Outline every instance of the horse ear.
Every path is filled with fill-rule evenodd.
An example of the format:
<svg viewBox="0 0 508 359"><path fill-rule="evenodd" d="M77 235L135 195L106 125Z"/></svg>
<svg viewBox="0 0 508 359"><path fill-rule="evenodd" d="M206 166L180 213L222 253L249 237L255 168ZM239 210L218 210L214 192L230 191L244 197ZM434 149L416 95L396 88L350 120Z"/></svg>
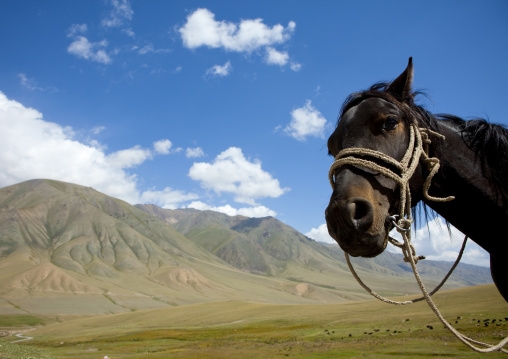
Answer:
<svg viewBox="0 0 508 359"><path fill-rule="evenodd" d="M410 57L408 63L407 67L403 73L392 82L386 90L389 93L394 96L398 99L403 100L408 99L412 99L411 91L412 89L413 72L413 68L412 57Z"/></svg>

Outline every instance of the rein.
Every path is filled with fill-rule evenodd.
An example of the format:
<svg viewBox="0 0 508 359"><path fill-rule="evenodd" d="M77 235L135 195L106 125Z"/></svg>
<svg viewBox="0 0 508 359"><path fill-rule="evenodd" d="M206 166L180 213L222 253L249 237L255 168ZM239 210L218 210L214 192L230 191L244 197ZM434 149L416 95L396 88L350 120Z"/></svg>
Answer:
<svg viewBox="0 0 508 359"><path fill-rule="evenodd" d="M388 241L402 250L405 261L410 263L417 282L424 296L412 300L400 302L391 300L381 296L373 291L363 282L355 271L346 252L345 255L348 266L353 275L360 285L370 294L382 301L390 304L401 305L411 304L425 299L430 307L442 323L461 341L476 352L487 352L500 351L508 353L503 347L508 341L508 336L495 346L474 340L460 333L446 321L430 297L439 290L449 277L460 261L468 238L466 235L455 263L439 285L430 294L426 289L417 270L416 263L426 257L417 256L414 247L411 243L411 226L413 221L411 215L411 197L409 183L420 161L426 166L429 173L423 185L423 194L425 199L438 202L447 202L453 200L453 196L443 198L430 196L428 192L432 179L439 169L439 159L428 155L430 142L429 135L431 134L444 140L444 136L427 128L419 128L414 119L409 126L410 134L409 144L401 162L381 152L365 148L347 148L339 152L329 170L329 179L331 186L335 188L334 173L340 166L349 165L363 167L375 171L396 182L400 188L399 214L389 217L397 231L402 235L403 244L389 236L384 244L385 248ZM389 166L398 170L400 174L396 173L387 166L382 166L371 159L385 162ZM486 349L478 348L474 344L486 347Z"/></svg>

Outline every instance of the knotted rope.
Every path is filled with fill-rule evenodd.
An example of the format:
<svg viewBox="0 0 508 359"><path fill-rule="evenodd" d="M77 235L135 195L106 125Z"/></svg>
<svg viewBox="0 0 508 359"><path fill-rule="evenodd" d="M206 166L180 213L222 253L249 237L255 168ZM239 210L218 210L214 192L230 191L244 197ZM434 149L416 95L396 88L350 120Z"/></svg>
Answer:
<svg viewBox="0 0 508 359"><path fill-rule="evenodd" d="M345 256L349 268L355 278L366 291L378 299L390 304L401 305L411 304L425 299L430 307L442 323L461 341L473 350L482 353L496 351L508 352L502 348L508 341L508 336L495 346L474 340L460 333L446 321L433 301L431 296L439 290L449 277L460 261L467 241L467 236L465 237L459 254L453 266L441 282L432 292L428 293L422 281L416 266L416 262L426 258L422 256L417 256L414 247L411 243L411 226L413 221L411 215L411 199L409 182L421 160L429 173L424 182L423 189L424 198L431 201L444 202L454 200L453 196L441 198L432 196L428 194L432 179L439 169L439 158L429 157L430 134L443 139L442 135L429 129L418 127L417 122L412 121L409 128L410 135L408 148L400 162L381 152L365 148L348 148L340 151L330 169L329 178L331 186L335 188L334 173L340 166L351 165L365 168L375 171L396 182L400 189L399 215L391 217L396 230L402 235L403 244L388 236L387 240L402 250L405 261L410 263L417 282L423 294L422 297L403 302L390 300L374 292L363 282L355 271L346 252ZM399 175L389 168L376 163L372 159L383 161L400 172ZM478 348L474 344L486 347L486 349Z"/></svg>

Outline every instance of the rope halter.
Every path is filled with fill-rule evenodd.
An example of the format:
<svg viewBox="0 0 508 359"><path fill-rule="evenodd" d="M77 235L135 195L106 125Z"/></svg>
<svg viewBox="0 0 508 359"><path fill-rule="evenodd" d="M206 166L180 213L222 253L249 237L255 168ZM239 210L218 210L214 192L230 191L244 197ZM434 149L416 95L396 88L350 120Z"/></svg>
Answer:
<svg viewBox="0 0 508 359"><path fill-rule="evenodd" d="M419 128L414 118L409 125L409 142L408 147L401 161L399 161L381 152L375 150L364 148L346 148L339 152L329 170L329 180L333 189L335 186L334 175L336 170L340 167L346 165L352 165L369 169L379 173L396 182L400 188L400 194L399 211L398 215L389 217L399 233L405 233L410 240L410 233L411 225L413 221L411 215L411 198L409 182L415 172L420 161L424 164L429 172L423 186L423 192L424 198L431 201L444 202L454 200L453 196L441 198L432 196L428 194L432 179L438 171L440 166L438 158L428 156L430 142L429 133L444 140L444 136L427 128ZM409 240L407 247L391 237L386 238L394 245L402 249L405 261L409 262L408 252L416 253ZM366 158L370 158L383 161L388 165L398 170L400 174L396 173L387 166L383 166ZM424 258L423 256L415 257L416 261Z"/></svg>
<svg viewBox="0 0 508 359"><path fill-rule="evenodd" d="M342 166L349 165L366 168L375 171L396 182L400 189L399 215L389 216L396 229L401 235L403 239L403 244L388 236L388 240L394 245L402 249L405 261L410 263L423 295L422 297L407 301L400 302L391 300L383 297L373 291L361 280L350 262L349 255L345 252L346 261L354 277L365 290L378 299L387 303L399 305L411 304L425 299L440 321L462 342L475 351L483 353L497 351L508 352L502 348L508 343L508 337L501 341L496 345L491 345L474 340L460 333L446 321L430 297L441 288L458 264L465 248L467 237L465 237L457 259L446 276L432 292L427 292L418 272L416 265L417 261L426 258L422 256L417 256L414 247L411 243L411 226L413 221L411 215L411 196L409 182L421 160L429 173L423 184L423 195L426 200L438 202L447 202L453 200L455 196L441 197L435 197L428 194L432 179L438 171L440 166L439 159L428 155L430 142L429 135L433 135L444 140L444 136L427 128L419 128L414 118L409 127L410 138L408 147L401 161L395 159L381 152L365 148L346 148L339 152L329 170L329 180L333 190L335 186L335 171ZM383 166L368 158L374 159L378 161L385 162L388 166ZM486 349L479 348L473 344L486 347ZM391 168L395 168L400 174L395 173Z"/></svg>
<svg viewBox="0 0 508 359"><path fill-rule="evenodd" d="M398 221L394 222L397 226L406 230L410 228L412 222L411 215L411 198L410 194L409 181L414 174L420 161L425 165L429 173L424 183L423 190L424 198L431 201L444 202L454 200L453 196L443 198L433 197L428 194L432 179L439 169L440 166L438 158L428 156L428 152L430 143L429 134L445 139L442 135L429 129L418 127L416 121L411 121L409 128L410 135L408 147L401 161L399 161L381 152L375 150L364 148L347 148L340 151L331 167L329 171L329 180L333 189L335 186L334 174L337 169L345 165L350 165L366 168L375 171L396 182L400 188L400 199ZM387 166L383 166L371 160L367 159L368 157L385 162L389 166L398 170L400 174L395 173L392 169Z"/></svg>

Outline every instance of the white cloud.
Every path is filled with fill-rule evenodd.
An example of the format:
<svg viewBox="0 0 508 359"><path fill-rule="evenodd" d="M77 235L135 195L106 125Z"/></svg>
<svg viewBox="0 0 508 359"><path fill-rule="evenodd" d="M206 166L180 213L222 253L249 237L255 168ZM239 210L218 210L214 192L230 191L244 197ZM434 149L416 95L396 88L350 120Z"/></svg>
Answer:
<svg viewBox="0 0 508 359"><path fill-rule="evenodd" d="M277 213L275 211L271 210L264 206L246 207L241 208L237 209L229 205L214 207L200 201L192 201L186 208L192 208L200 210L209 210L226 214L230 216L235 216L239 215L254 218L258 218L270 216L274 217Z"/></svg>
<svg viewBox="0 0 508 359"><path fill-rule="evenodd" d="M250 54L261 49L265 49L266 55L265 59L266 63L282 66L286 65L289 60L289 56L287 52L283 52L276 50L273 46L284 43L290 39L296 27L295 21L290 21L286 27L280 24L270 27L263 23L263 19L250 19L242 20L238 23L223 21L215 21L215 15L209 10L201 7L189 15L185 24L178 29L182 39L184 46L190 49L195 49L203 46L210 48L221 48L225 50ZM220 69L217 65L207 71L213 74L225 76L229 73L223 74L216 71ZM301 67L298 63L292 63L290 68L294 71L299 71Z"/></svg>
<svg viewBox="0 0 508 359"><path fill-rule="evenodd" d="M414 245L417 255L425 255L427 259L445 261L455 261L459 253L465 235L452 226L451 229L452 236L450 236L443 219L440 217L429 222L428 227L424 226L412 234L412 244ZM461 262L488 267L490 266L490 257L488 253L471 240L469 239L464 253ZM402 238L394 229L391 233L391 236L402 242ZM399 249L393 246L388 246L388 249L393 252L400 253Z"/></svg>
<svg viewBox="0 0 508 359"><path fill-rule="evenodd" d="M153 159L152 154L150 150L141 148L141 146L137 145L132 148L128 149L120 150L111 154L106 157L111 166L117 167L122 169L127 168L131 168L141 164L148 159Z"/></svg>
<svg viewBox="0 0 508 359"><path fill-rule="evenodd" d="M151 44L147 44L149 45L146 45L140 49L139 48L138 53L142 55L145 54L155 51L153 45Z"/></svg>
<svg viewBox="0 0 508 359"><path fill-rule="evenodd" d="M161 140L154 142L154 151L158 154L169 154L170 152L170 148L172 147L172 143L171 141L167 139L162 139L164 140Z"/></svg>
<svg viewBox="0 0 508 359"><path fill-rule="evenodd" d="M280 52L275 49L272 47L266 47L266 61L268 64L272 64L276 65L283 66L287 64L289 59L289 56L287 52Z"/></svg>
<svg viewBox="0 0 508 359"><path fill-rule="evenodd" d="M86 24L74 24L69 28L67 36L69 37L73 37L79 34L83 34L87 32L88 28Z"/></svg>
<svg viewBox="0 0 508 359"><path fill-rule="evenodd" d="M232 68L230 61L227 61L223 66L217 65L214 66L206 71L206 75L217 76L223 77L228 76Z"/></svg>
<svg viewBox="0 0 508 359"><path fill-rule="evenodd" d="M268 46L266 49L266 55L265 60L267 64L272 65L285 66L289 61L289 55L286 51L282 52ZM292 71L297 72L301 70L302 64L294 62L290 62L289 66Z"/></svg>
<svg viewBox="0 0 508 359"><path fill-rule="evenodd" d="M104 126L97 126L93 128L92 127L91 132L95 135L96 135L100 133L106 129L106 127Z"/></svg>
<svg viewBox="0 0 508 359"><path fill-rule="evenodd" d="M300 71L302 67L303 66L299 63L292 62L290 65L291 70L295 71L296 72Z"/></svg>
<svg viewBox="0 0 508 359"><path fill-rule="evenodd" d="M41 113L34 109L28 108L17 102L9 99L0 91L0 187L14 184L34 178L45 178L69 182L92 187L111 196L123 199L133 204L139 203L144 199L149 199L159 205L165 205L167 200L173 205L177 199L188 200L197 199L196 195L166 189L158 192L154 190L143 193L138 189L137 176L126 171L154 157L152 151L137 146L108 154L104 153L104 148L95 141L85 144L76 140L73 128L63 127L56 123L44 121ZM167 144L166 139L155 143Z"/></svg>
<svg viewBox="0 0 508 359"><path fill-rule="evenodd" d="M336 244L337 242L329 235L326 223L325 223L316 228L312 228L310 231L305 234L308 237L320 242L331 243L332 243Z"/></svg>
<svg viewBox="0 0 508 359"><path fill-rule="evenodd" d="M162 48L163 49L155 49L153 45L154 44L147 44L138 50L139 55L143 55L151 53L166 53L171 52L169 51L171 50ZM133 49L137 50L138 48L137 46Z"/></svg>
<svg viewBox="0 0 508 359"><path fill-rule="evenodd" d="M429 229L425 226L417 230L412 235L411 241L415 248L417 255L423 255L430 260L454 262L458 256L464 237L462 233L452 226L451 228L452 236L450 237L445 223L442 218L438 217L437 219L429 222ZM475 243L469 239L464 253L461 262L471 264L487 267L490 267L490 258L489 254ZM304 234L308 237L318 241L330 243L337 243L334 239L329 236L326 223L316 228L312 228L309 232ZM399 248L389 244L387 250L393 253L402 254ZM402 243L402 238L396 230L392 230L391 236Z"/></svg>
<svg viewBox="0 0 508 359"><path fill-rule="evenodd" d="M58 92L58 90L54 87L40 87L35 79L27 77L27 75L23 73L19 73L18 76L20 80L21 85L26 89L27 89L31 91L41 91Z"/></svg>
<svg viewBox="0 0 508 359"><path fill-rule="evenodd" d="M128 0L111 0L112 9L107 17L102 20L102 25L106 27L119 27L123 25L127 21L131 21L134 13ZM133 37L133 34L128 35ZM131 32L133 31L129 29Z"/></svg>
<svg viewBox="0 0 508 359"><path fill-rule="evenodd" d="M231 147L216 157L213 163L199 162L201 163L194 163L189 171L189 175L193 180L200 181L203 188L211 189L220 195L223 192L235 194L235 201L252 205L256 205L256 198L269 197L277 198L289 189L280 187L279 181L263 170L259 161L250 162L243 154L241 148Z"/></svg>
<svg viewBox="0 0 508 359"><path fill-rule="evenodd" d="M122 33L123 31L127 36L131 37L135 37L135 35L134 31L130 28L125 28L127 29L122 29Z"/></svg>
<svg viewBox="0 0 508 359"><path fill-rule="evenodd" d="M290 38L296 26L292 20L286 28L279 24L275 25L271 28L264 24L262 19L246 20L242 20L238 25L230 22L222 21L216 21L213 13L207 9L200 8L187 17L187 22L179 30L184 46L188 48L193 49L203 46L214 48L223 48L228 51L245 52L251 52L265 46L283 43Z"/></svg>
<svg viewBox="0 0 508 359"><path fill-rule="evenodd" d="M318 110L311 105L311 101L307 100L305 105L292 111L291 115L292 118L288 126L285 127L284 132L296 139L300 141L305 140L307 136L311 136L323 138L324 136L324 131L327 125L327 121Z"/></svg>
<svg viewBox="0 0 508 359"><path fill-rule="evenodd" d="M195 147L197 148L187 148L186 151L186 157L189 158L195 158L204 156L204 152L203 151L200 147Z"/></svg>
<svg viewBox="0 0 508 359"><path fill-rule="evenodd" d="M181 203L192 200L198 199L200 197L198 195L191 193L186 193L182 191L178 190L174 190L168 187L161 191L152 190L144 191L141 196L141 202L154 204L170 209L175 209L181 207Z"/></svg>
<svg viewBox="0 0 508 359"><path fill-rule="evenodd" d="M109 64L113 61L104 49L108 44L106 40L98 42L92 43L84 36L77 36L73 42L69 46L67 50L70 53L84 59L105 64Z"/></svg>
<svg viewBox="0 0 508 359"><path fill-rule="evenodd" d="M24 87L30 90L42 90L41 88L37 86L37 84L34 79L29 79L25 74L21 73L17 75L20 78L21 84Z"/></svg>

